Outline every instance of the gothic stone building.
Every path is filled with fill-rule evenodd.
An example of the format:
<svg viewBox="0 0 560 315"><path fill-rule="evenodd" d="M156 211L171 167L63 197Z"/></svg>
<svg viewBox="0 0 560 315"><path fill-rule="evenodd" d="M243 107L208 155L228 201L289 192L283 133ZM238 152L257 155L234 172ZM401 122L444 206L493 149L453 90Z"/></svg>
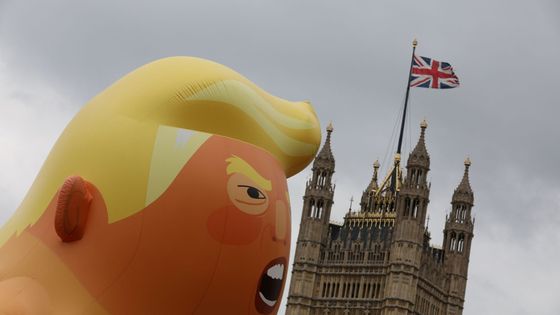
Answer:
<svg viewBox="0 0 560 315"><path fill-rule="evenodd" d="M443 244L441 248L430 245L430 235L426 226L427 208L429 201L430 185L426 180L430 165L430 160L425 144L425 131L427 124L423 121L419 140L407 161L406 174L393 177L397 188L383 190L378 183L377 175L379 164L375 162L373 177L362 196L359 211L346 213L343 225L330 222L334 190L331 180L335 169L335 161L330 146L332 126L328 126L326 142L313 163L312 177L307 183L287 305L287 315L355 314L384 315L394 314L462 315L474 221L470 215L474 200L469 181L470 160L466 160L463 178L453 194L451 201L452 209L445 222Z"/></svg>

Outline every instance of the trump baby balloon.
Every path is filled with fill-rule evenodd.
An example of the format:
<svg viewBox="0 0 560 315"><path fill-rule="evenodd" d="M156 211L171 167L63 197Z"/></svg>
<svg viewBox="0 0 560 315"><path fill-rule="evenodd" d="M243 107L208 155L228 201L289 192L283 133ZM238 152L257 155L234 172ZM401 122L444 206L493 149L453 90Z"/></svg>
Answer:
<svg viewBox="0 0 560 315"><path fill-rule="evenodd" d="M276 314L286 275L290 243L290 209L286 179L302 170L313 158L320 142L319 122L311 106L308 102L290 102L270 95L231 69L207 60L187 57L172 57L150 63L128 74L91 100L72 120L57 141L21 205L0 229L0 314Z"/></svg>

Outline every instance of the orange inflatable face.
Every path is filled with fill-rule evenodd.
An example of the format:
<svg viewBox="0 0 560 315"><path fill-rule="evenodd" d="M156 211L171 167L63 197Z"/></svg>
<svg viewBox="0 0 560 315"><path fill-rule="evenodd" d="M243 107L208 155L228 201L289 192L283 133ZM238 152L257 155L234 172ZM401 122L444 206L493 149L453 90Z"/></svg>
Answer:
<svg viewBox="0 0 560 315"><path fill-rule="evenodd" d="M203 59L184 57L172 57L153 62L132 72L98 95L79 112L61 135L20 207L0 230L0 312L17 309L21 313L33 307L59 314L269 314L277 312L285 278L290 242L290 214L286 178L302 170L316 154L320 140L319 122L309 102L291 102L272 96L231 69ZM31 289L22 293L22 285Z"/></svg>
<svg viewBox="0 0 560 315"><path fill-rule="evenodd" d="M161 267L166 279L175 278L185 307L174 308L188 310L203 314L233 313L268 314L278 309L287 267L290 241L290 214L288 193L285 175L276 159L266 151L241 141L219 136L212 136L204 143L187 163L164 194L142 212L154 218L144 217L143 235L148 239L160 239L163 244L174 244L174 248L155 250L161 253Z"/></svg>
<svg viewBox="0 0 560 315"><path fill-rule="evenodd" d="M32 273L35 280L53 298L43 303L61 312L99 313L100 308L111 314L269 314L277 312L286 274L290 242L290 213L286 179L278 161L267 151L238 140L214 135L204 142L182 168L164 193L144 209L120 221L108 223L107 210L101 192L92 186L93 199L86 229L82 239L73 243L62 243L53 228L55 197L38 222L0 249L0 258L22 256L14 266L5 265L14 276L22 273L22 266L31 267L22 274ZM52 273L44 265L58 265L59 281L52 281ZM80 297L66 298L76 291L76 283L87 292ZM42 245L38 247L25 242L30 236ZM25 255L26 248L34 248L33 255ZM33 296L27 303L45 300ZM17 255L9 254L10 248L16 248ZM19 292L16 285L7 292Z"/></svg>

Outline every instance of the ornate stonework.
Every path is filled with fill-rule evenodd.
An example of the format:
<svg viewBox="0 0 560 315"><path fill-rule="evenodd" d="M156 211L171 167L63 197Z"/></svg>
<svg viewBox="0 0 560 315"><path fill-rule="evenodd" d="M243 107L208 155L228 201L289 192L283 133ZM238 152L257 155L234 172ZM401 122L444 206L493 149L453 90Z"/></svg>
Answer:
<svg viewBox="0 0 560 315"><path fill-rule="evenodd" d="M378 185L378 162L374 162L374 174L360 201L360 210L355 212L350 211L345 215L343 224L331 223L330 218L335 186L331 184L335 163L330 142L333 129L329 124L326 142L314 161L312 178L307 182L302 215L294 260L286 314L291 315L352 315L387 315L391 314L462 315L474 221L470 215L474 200L469 181L470 160L466 159L464 175L452 198L452 210L446 219L443 244L441 249L430 244L430 234L426 226L430 187L426 180L430 165L430 160L425 143L426 122L422 122L419 141L407 160L406 176L400 173Z"/></svg>

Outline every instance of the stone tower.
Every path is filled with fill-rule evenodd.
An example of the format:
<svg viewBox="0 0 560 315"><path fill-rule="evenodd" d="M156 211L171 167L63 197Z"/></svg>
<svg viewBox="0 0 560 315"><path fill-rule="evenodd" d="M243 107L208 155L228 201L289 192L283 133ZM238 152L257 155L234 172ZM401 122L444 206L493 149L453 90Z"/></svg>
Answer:
<svg viewBox="0 0 560 315"><path fill-rule="evenodd" d="M421 263L427 207L429 200L429 189L427 181L427 176L430 165L430 160L425 143L425 131L428 125L424 120L421 124L421 133L418 142L408 158L407 167L407 173L397 198L397 216L391 245L388 275L385 291L386 298L382 314L387 315L413 313L416 295L416 288L418 284L418 275Z"/></svg>
<svg viewBox="0 0 560 315"><path fill-rule="evenodd" d="M350 209L346 213L343 224L329 222L334 190L331 180L335 164L330 145L332 126L327 127L327 139L312 167L313 174L306 187L302 216L294 260L286 314L293 315L462 315L474 221L471 214L474 199L469 180L470 160L466 160L463 178L453 194L451 203L452 209L445 223L443 246L433 245L426 225L430 190L427 176L430 169L430 158L426 146L426 134L427 124L424 120L420 126L420 137L406 163L406 175L400 171L400 155L395 156L395 168L382 181L378 182L379 163L375 161L372 179L363 192L358 211Z"/></svg>
<svg viewBox="0 0 560 315"><path fill-rule="evenodd" d="M474 235L473 234L474 221L471 215L471 211L474 201L474 195L469 182L469 168L471 164L470 159L467 158L464 163L465 167L463 178L458 186L454 191L451 203L452 207L451 213L446 219L443 246L445 258L445 268L449 276L449 286L448 290L450 296L447 314L453 315L462 313L466 286L471 244Z"/></svg>
<svg viewBox="0 0 560 315"><path fill-rule="evenodd" d="M318 279L317 274L317 266L321 257L329 228L330 214L333 203L334 187L331 182L335 167L335 162L331 148L331 134L333 130L332 123L327 128L327 137L324 145L314 161L312 169L312 177L306 184L302 213L292 272L289 301L294 306L289 309L286 314L301 315L311 314L310 305Z"/></svg>
<svg viewBox="0 0 560 315"><path fill-rule="evenodd" d="M375 195L379 187L378 184L378 170L380 166L379 162L376 160L373 165L374 166L374 170L372 178L369 184L363 192L362 197L360 203L361 211L368 212L373 210Z"/></svg>

